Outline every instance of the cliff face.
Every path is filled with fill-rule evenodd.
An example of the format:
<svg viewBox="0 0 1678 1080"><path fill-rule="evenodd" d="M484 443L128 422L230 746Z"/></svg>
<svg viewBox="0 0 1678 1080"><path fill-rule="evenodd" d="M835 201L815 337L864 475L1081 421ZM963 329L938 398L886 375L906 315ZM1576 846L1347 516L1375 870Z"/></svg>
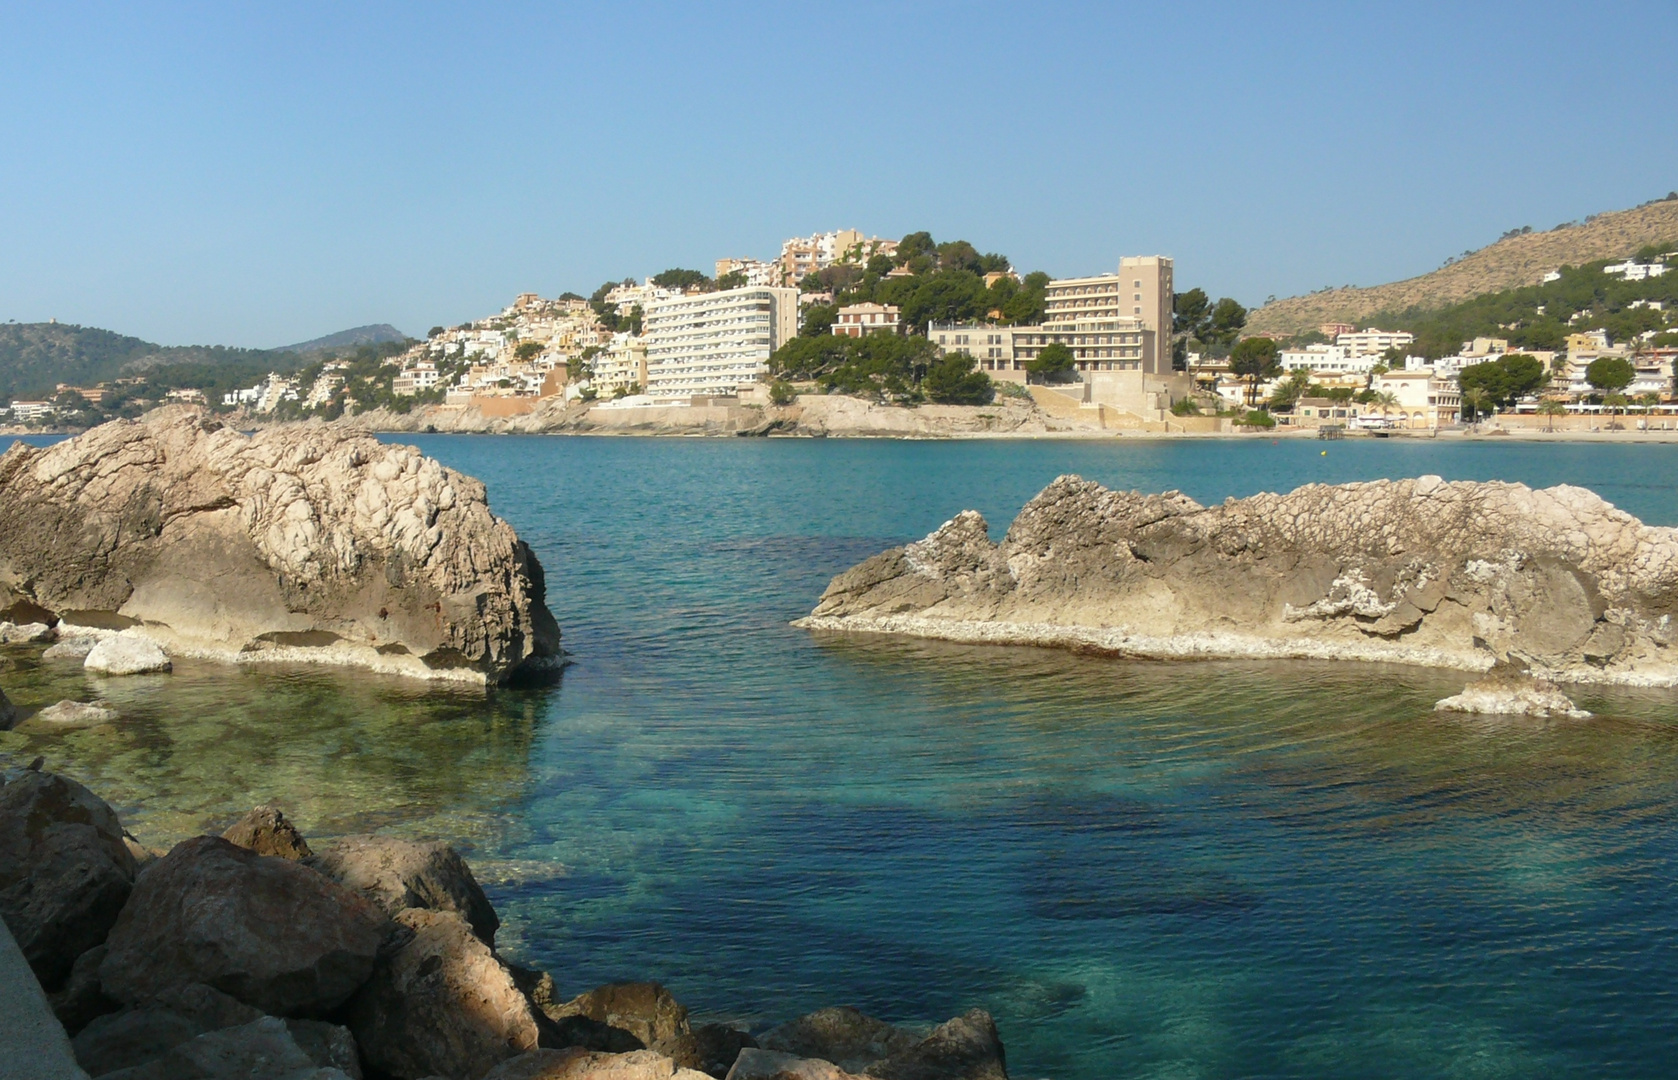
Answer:
<svg viewBox="0 0 1678 1080"><path fill-rule="evenodd" d="M966 511L923 540L876 556L832 580L805 627L893 632L963 641L1065 645L1139 656L1307 657L1394 661L1478 670L1505 662L1557 680L1678 684L1678 530L1648 527L1584 489L1565 486L1541 490L1505 483L1444 482L1437 477L1334 486L1312 484L1285 495L1263 494L1206 509L1178 492L1155 495L1115 492L1070 475L1056 480L1021 510L1001 544L992 544L981 515Z"/></svg>
<svg viewBox="0 0 1678 1080"><path fill-rule="evenodd" d="M176 654L242 659L255 656L358 664L399 673L478 680L503 678L527 660L557 654L559 629L545 606L542 567L509 525L490 514L482 483L445 468L417 451L311 424L280 428L245 437L183 407L155 411L139 422L117 421L43 450L16 443L0 460L0 612L15 623L60 619L72 626L132 630Z"/></svg>

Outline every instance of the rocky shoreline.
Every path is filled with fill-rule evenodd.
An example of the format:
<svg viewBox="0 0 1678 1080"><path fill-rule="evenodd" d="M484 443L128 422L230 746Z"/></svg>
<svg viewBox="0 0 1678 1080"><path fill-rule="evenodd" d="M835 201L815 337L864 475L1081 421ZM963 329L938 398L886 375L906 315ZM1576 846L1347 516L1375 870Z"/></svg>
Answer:
<svg viewBox="0 0 1678 1080"><path fill-rule="evenodd" d="M559 627L546 606L541 563L507 523L491 514L483 485L409 448L314 423L243 435L191 408L155 410L140 421L115 421L45 449L15 443L0 462L0 642L60 638L67 648L87 648L87 667L112 675L165 669L166 655L240 663L274 661L337 664L423 678L485 683L560 663Z"/></svg>
<svg viewBox="0 0 1678 1080"><path fill-rule="evenodd" d="M1207 508L1174 491L1158 495L1117 492L1070 475L1059 478L1024 507L1000 543L992 543L983 517L966 511L922 540L874 557L835 578L802 626L817 630L903 634L973 643L1025 644L1090 650L1138 658L1299 658L1394 662L1486 673L1496 666L1554 682L1678 686L1673 614L1678 608L1678 530L1646 526L1584 489L1565 486L1535 491L1519 484L1446 482L1437 477L1333 486L1311 484L1286 495L1263 494Z"/></svg>
<svg viewBox="0 0 1678 1080"><path fill-rule="evenodd" d="M149 849L125 831L111 807L73 779L40 770L40 763L0 778L0 914L64 1031L82 1075L120 1080L423 1080L857 1080L1007 1080L1004 1046L989 1014L977 1008L927 1030L896 1027L844 1007L823 1009L756 1033L726 1025L691 1023L687 1009L657 982L612 984L565 997L550 974L522 967L496 951L497 914L464 860L450 846L369 834L312 844L274 807L257 807L220 834L191 837L165 853Z"/></svg>

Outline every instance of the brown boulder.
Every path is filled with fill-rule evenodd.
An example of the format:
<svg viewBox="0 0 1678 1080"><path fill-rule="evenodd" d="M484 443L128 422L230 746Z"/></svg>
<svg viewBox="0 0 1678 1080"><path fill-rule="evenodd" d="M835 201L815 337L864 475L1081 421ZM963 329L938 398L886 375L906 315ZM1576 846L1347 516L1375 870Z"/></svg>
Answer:
<svg viewBox="0 0 1678 1080"><path fill-rule="evenodd" d="M604 1053L577 1048L561 1050L541 1049L506 1061L487 1074L483 1080L708 1080L708 1075L679 1066L663 1055L645 1050L619 1054Z"/></svg>
<svg viewBox="0 0 1678 1080"><path fill-rule="evenodd" d="M622 983L600 986L565 1003L544 1009L550 1019L563 1023L567 1017L582 1017L627 1032L647 1046L689 1033L687 1010L662 985L655 983Z"/></svg>
<svg viewBox="0 0 1678 1080"><path fill-rule="evenodd" d="M332 1040L328 1045L298 1034L297 1023L270 1016L263 1016L242 1025L213 1030L177 1044L165 1054L141 1066L108 1075L108 1080L359 1080L359 1073L343 1069L338 1056L344 1044Z"/></svg>
<svg viewBox="0 0 1678 1080"><path fill-rule="evenodd" d="M772 1029L759 1037L759 1045L764 1049L804 1058L813 1058L832 1062L851 1072L859 1073L875 1062L913 1047L918 1040L912 1035L850 1007L833 1007L818 1010Z"/></svg>
<svg viewBox="0 0 1678 1080"><path fill-rule="evenodd" d="M251 850L260 855L296 860L307 859L312 853L307 842L282 811L276 807L265 805L253 808L223 833L222 838L240 847Z"/></svg>
<svg viewBox="0 0 1678 1080"><path fill-rule="evenodd" d="M831 1062L817 1058L807 1058L777 1051L747 1048L741 1051L735 1064L727 1074L727 1080L863 1080L856 1074L847 1072Z"/></svg>
<svg viewBox="0 0 1678 1080"><path fill-rule="evenodd" d="M50 772L26 771L0 789L0 912L44 989L56 990L69 975L77 958L107 937L133 887L136 865L124 844L121 824L109 806L77 782Z"/></svg>
<svg viewBox="0 0 1678 1080"><path fill-rule="evenodd" d="M408 909L395 918L415 935L397 950L382 958L372 977L350 1001L345 1012L368 1065L401 1080L437 1075L475 1080L508 1057L538 1048L538 1026L534 1011L509 970L473 932L463 917L453 912Z"/></svg>
<svg viewBox="0 0 1678 1080"><path fill-rule="evenodd" d="M658 1041L650 1048L668 1057L679 1066L700 1071L717 1078L726 1077L742 1050L756 1047L757 1043L748 1033L720 1024L705 1024L673 1038Z"/></svg>
<svg viewBox="0 0 1678 1080"><path fill-rule="evenodd" d="M465 861L452 847L440 842L422 842L369 834L344 837L330 843L310 860L308 865L350 889L355 890L393 916L408 908L455 912L464 917L478 937L491 947L500 921Z"/></svg>
<svg viewBox="0 0 1678 1080"><path fill-rule="evenodd" d="M1004 1049L992 1017L984 1010L974 1009L935 1028L927 1037L911 1047L894 1053L864 1070L865 1075L883 1080L1007 1080Z"/></svg>
<svg viewBox="0 0 1678 1080"><path fill-rule="evenodd" d="M162 1056L175 1047L209 1031L248 1023L261 1017L260 1011L200 983L171 989L147 1001L95 1019L76 1035L72 1043L78 1063L92 1076L143 1065Z"/></svg>
<svg viewBox="0 0 1678 1080"><path fill-rule="evenodd" d="M120 1005L104 994L98 979L98 967L107 952L106 946L102 943L78 957L63 987L49 996L54 1014L70 1036L74 1036L96 1018L117 1010Z"/></svg>
<svg viewBox="0 0 1678 1080"><path fill-rule="evenodd" d="M202 836L182 842L143 874L109 937L109 952L99 970L105 992L120 1001L137 1002L173 986L199 981L276 1015L314 1014L343 1003L371 974L379 947L391 928L385 916L360 896L295 862L258 855L218 837Z"/></svg>

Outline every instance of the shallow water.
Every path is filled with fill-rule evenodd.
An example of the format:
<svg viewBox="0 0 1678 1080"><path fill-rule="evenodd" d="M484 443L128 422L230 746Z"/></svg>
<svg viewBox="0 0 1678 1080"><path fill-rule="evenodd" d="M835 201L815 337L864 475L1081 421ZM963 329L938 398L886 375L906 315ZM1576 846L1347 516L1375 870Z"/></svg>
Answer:
<svg viewBox="0 0 1678 1080"><path fill-rule="evenodd" d="M1414 475L1582 484L1653 524L1678 524L1678 446L1381 443L1205 442L874 442L427 436L412 441L488 484L492 501L542 557L573 663L557 687L475 694L344 672L182 665L174 675L102 682L21 649L0 683L23 706L104 695L124 713L118 724L60 736L0 734L0 757L14 764L39 754L109 797L142 839L162 844L271 799L316 835L375 826L462 841L503 916L503 951L549 968L567 993L616 978L661 978L700 1014L759 1024L836 1002L904 1021L939 1020L977 1004L997 1014L1015 1077L1668 1076L1678 1052L1672 984L1678 972L1678 731L1669 692L1587 691L1574 695L1598 720L1536 723L1437 717L1432 701L1461 688L1462 676L1400 667L1290 663L1141 663L1061 653L807 633L790 627L836 571L972 506L1000 533L1022 502L1063 471L1145 491L1178 487L1203 502L1306 483Z"/></svg>

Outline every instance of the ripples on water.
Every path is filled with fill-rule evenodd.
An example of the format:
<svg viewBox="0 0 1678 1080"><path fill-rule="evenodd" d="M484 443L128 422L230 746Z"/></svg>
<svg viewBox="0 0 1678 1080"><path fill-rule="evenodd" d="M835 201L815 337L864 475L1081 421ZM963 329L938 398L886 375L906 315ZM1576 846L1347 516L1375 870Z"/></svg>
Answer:
<svg viewBox="0 0 1678 1080"><path fill-rule="evenodd" d="M144 839L164 842L276 800L317 835L378 826L466 843L504 918L503 949L549 968L568 992L611 979L660 977L699 1013L758 1024L838 1002L902 1020L938 1020L977 1003L998 1014L1015 1076L1670 1076L1678 785L1670 693L1582 692L1597 721L1532 723L1439 717L1430 710L1462 677L1407 668L1299 663L1140 663L1054 652L807 633L790 628L836 571L976 506L999 534L1020 504L1060 471L1149 490L1180 488L1202 501L1305 483L1421 474L1583 483L1654 524L1678 522L1678 447L1495 445L1276 444L1255 441L1159 444L798 442L424 437L425 450L487 481L493 502L542 556L574 664L557 688L470 694L343 672L182 666L173 676L100 682L22 650L0 684L25 706L103 693L124 712L121 724L64 736L0 735L0 755L17 762L39 753L109 796Z"/></svg>

